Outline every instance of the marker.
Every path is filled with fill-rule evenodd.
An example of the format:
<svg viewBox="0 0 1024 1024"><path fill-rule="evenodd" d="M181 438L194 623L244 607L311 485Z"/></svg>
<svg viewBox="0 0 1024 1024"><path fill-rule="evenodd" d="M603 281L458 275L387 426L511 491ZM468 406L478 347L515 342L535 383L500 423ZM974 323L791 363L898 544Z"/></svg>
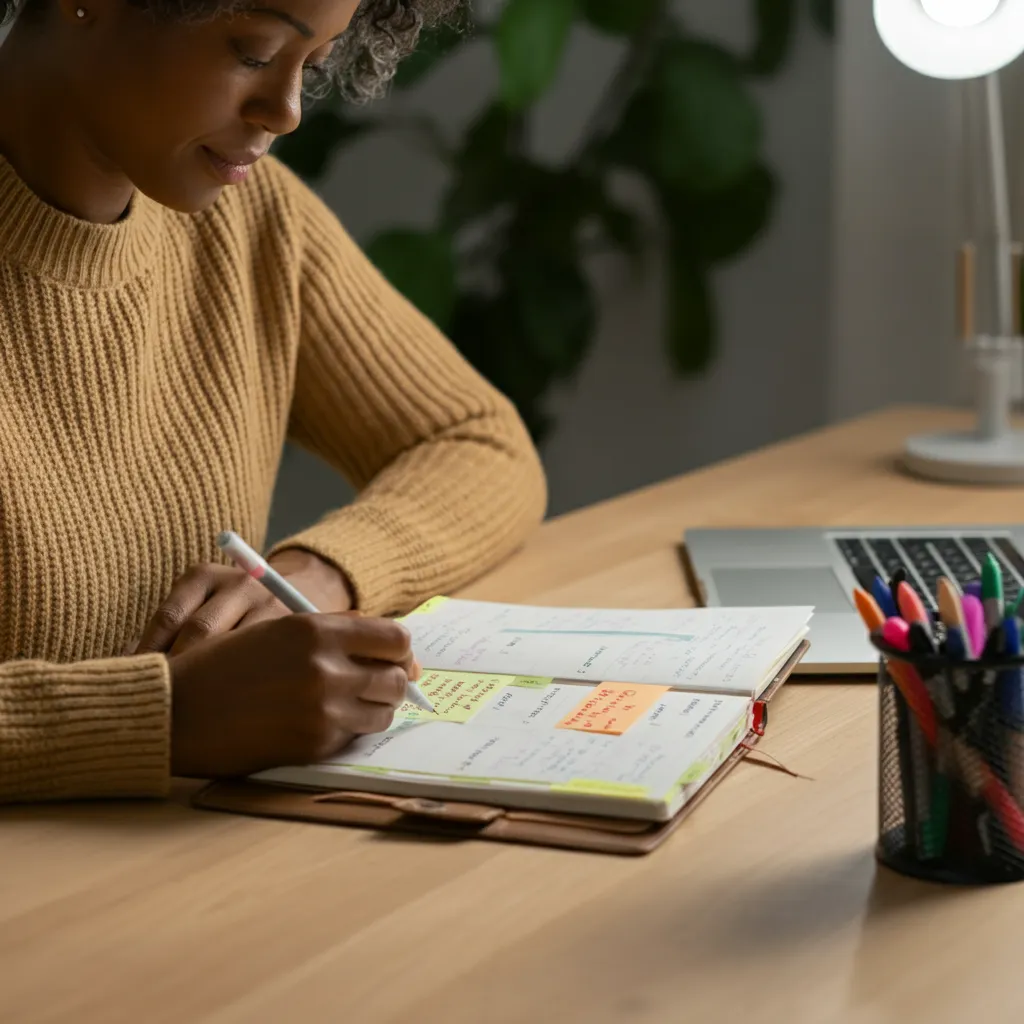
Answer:
<svg viewBox="0 0 1024 1024"><path fill-rule="evenodd" d="M923 655L933 655L937 652L932 636L921 622L916 621L908 624L909 628L908 635L911 653Z"/></svg>
<svg viewBox="0 0 1024 1024"><path fill-rule="evenodd" d="M934 747L937 739L937 724L935 711L931 698L925 685L917 671L912 665L892 659L889 664L890 674L921 727L926 739ZM895 650L910 654L910 628L906 622L900 619L890 618L883 624L882 639Z"/></svg>
<svg viewBox="0 0 1024 1024"><path fill-rule="evenodd" d="M954 582L945 577L939 579L937 587L940 616L947 629L953 628L964 629L966 625L963 613L962 596Z"/></svg>
<svg viewBox="0 0 1024 1024"><path fill-rule="evenodd" d="M908 624L913 623L921 624L931 639L932 635L931 619L929 614L917 593L909 583L903 582L898 585L897 592L897 603L904 619Z"/></svg>
<svg viewBox="0 0 1024 1024"><path fill-rule="evenodd" d="M886 617L897 617L899 612L893 597L892 591L881 577L876 575L872 584L871 590L871 594L878 606Z"/></svg>
<svg viewBox="0 0 1024 1024"><path fill-rule="evenodd" d="M997 690L1002 720L1004 744L1004 754L1008 787L1011 795L1019 805L1024 799L1024 676L1019 668L1009 668L1000 673ZM1019 623L1015 615L1004 619L1003 627L1005 656L1017 659L1021 653L1021 632Z"/></svg>
<svg viewBox="0 0 1024 1024"><path fill-rule="evenodd" d="M1003 617L1004 609L1004 601L1002 575L1000 565L990 551L986 556L982 566L982 595L985 626L990 631L998 627Z"/></svg>
<svg viewBox="0 0 1024 1024"><path fill-rule="evenodd" d="M945 789L936 790L931 784L931 774L927 746L936 747L938 731L935 709L930 692L914 666L892 659L889 664L890 674L913 714L906 736L910 761L910 777L913 788L914 815L922 858L939 856L945 844L945 823L948 819L948 795ZM918 620L909 625L904 619L889 618L883 626L883 639L897 650L909 653L923 643L926 653L935 649L923 623ZM916 597L905 582L899 585L897 596L902 606L912 607L906 592Z"/></svg>
<svg viewBox="0 0 1024 1024"><path fill-rule="evenodd" d="M980 581L972 581L964 586L964 592L965 596L969 595L977 598L980 600L982 596L982 585Z"/></svg>
<svg viewBox="0 0 1024 1024"><path fill-rule="evenodd" d="M966 626L967 637L970 641L970 657L975 658L980 657L985 646L986 640L986 633L983 607L980 599L966 592L961 603Z"/></svg>
<svg viewBox="0 0 1024 1024"><path fill-rule="evenodd" d="M293 613L319 614L318 609L303 595L268 564L262 557L234 532L225 531L217 536L217 546L240 568L260 583ZM406 699L425 711L436 713L427 699L412 682L407 681Z"/></svg>
<svg viewBox="0 0 1024 1024"><path fill-rule="evenodd" d="M889 587L893 603L898 605L897 598L897 591L900 584L907 581L908 576L905 568L901 565L893 573L889 581Z"/></svg>
<svg viewBox="0 0 1024 1024"><path fill-rule="evenodd" d="M1024 728L1024 695L1021 684L1021 670L1017 668L1009 668L1000 673L997 685L1001 709L1003 713L1016 728ZM1019 658L1021 654L1021 635L1020 624L1016 618L1010 617L1004 620L1002 625L1003 635L1003 653L1006 658Z"/></svg>
<svg viewBox="0 0 1024 1024"><path fill-rule="evenodd" d="M853 593L856 607L869 632L874 632L882 629L887 618L875 597L860 588L856 588Z"/></svg>
<svg viewBox="0 0 1024 1024"><path fill-rule="evenodd" d="M951 661L962 662L968 659L967 647L963 629L957 626L948 626L946 634L946 654ZM954 677L959 680L965 673L957 672Z"/></svg>

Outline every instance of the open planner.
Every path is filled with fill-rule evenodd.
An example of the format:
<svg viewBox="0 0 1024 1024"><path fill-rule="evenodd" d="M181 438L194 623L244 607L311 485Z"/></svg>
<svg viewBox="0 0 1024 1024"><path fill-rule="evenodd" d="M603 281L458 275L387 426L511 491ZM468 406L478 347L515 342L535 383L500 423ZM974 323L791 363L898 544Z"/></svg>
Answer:
<svg viewBox="0 0 1024 1024"><path fill-rule="evenodd" d="M426 668L418 684L436 711L432 714L404 703L387 732L361 737L329 762L266 771L244 784L216 784L200 795L200 805L261 813L260 808L231 806L274 790L278 812L283 792L302 804L306 813L293 816L318 818L311 808L345 806L388 811L390 827L403 827L389 816L428 811L436 823L467 818L502 838L541 842L555 840L536 834L545 823L566 830L605 829L620 837L653 834L676 818L735 757L750 736L769 690L779 686L802 654L812 608L701 609L638 611L542 608L438 598L404 619L417 657ZM515 821L525 821L525 834L516 834ZM555 841L556 845L593 845L585 842ZM505 820L496 830L492 810Z"/></svg>

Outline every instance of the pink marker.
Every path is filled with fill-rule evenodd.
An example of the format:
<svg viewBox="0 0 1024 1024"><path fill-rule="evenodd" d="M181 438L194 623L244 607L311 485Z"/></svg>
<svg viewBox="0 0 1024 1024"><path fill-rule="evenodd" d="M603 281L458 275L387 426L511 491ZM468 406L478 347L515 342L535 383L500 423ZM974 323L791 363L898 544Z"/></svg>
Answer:
<svg viewBox="0 0 1024 1024"><path fill-rule="evenodd" d="M986 634L984 607L980 599L971 594L965 594L962 599L962 603L967 637L970 643L970 656L975 659L979 658L984 650Z"/></svg>
<svg viewBox="0 0 1024 1024"><path fill-rule="evenodd" d="M890 617L884 622L882 633L883 640L894 649L904 652L909 652L911 648L909 633L911 628L903 618Z"/></svg>

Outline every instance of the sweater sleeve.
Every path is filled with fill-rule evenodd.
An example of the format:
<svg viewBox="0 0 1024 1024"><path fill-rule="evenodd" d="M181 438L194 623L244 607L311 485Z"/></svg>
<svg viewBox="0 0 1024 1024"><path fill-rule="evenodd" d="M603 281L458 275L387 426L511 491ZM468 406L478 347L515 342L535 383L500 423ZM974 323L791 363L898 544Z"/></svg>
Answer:
<svg viewBox="0 0 1024 1024"><path fill-rule="evenodd" d="M539 458L514 407L463 359L451 343L383 278L353 242L326 206L304 186L299 194L304 252L300 283L302 328L290 427L293 439L333 465L358 489L357 500L273 548L301 547L340 567L350 581L359 608L373 615L406 611L430 596L446 593L480 575L514 551L544 515L547 489Z"/></svg>
<svg viewBox="0 0 1024 1024"><path fill-rule="evenodd" d="M170 775L170 694L168 664L163 655L144 655L61 665L35 661L15 661L0 665L0 802L112 797L155 797L167 794Z"/></svg>

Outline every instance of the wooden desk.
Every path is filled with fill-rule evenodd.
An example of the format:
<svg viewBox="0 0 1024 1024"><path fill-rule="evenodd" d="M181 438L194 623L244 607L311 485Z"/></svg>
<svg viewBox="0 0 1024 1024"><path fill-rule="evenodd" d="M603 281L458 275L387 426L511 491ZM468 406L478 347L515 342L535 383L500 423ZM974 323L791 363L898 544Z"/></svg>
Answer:
<svg viewBox="0 0 1024 1024"><path fill-rule="evenodd" d="M314 1022L454 1024L640 1021L912 1022L1020 1021L1024 1012L1024 887L955 891L905 880L877 869L872 854L875 832L875 694L870 684L789 685L775 707L765 748L814 781L802 781L744 764L662 851L635 860L470 842L457 845L192 812L184 805L185 787L171 804L23 808L0 811L0 1020L7 1022ZM794 441L553 522L507 568L468 591L471 596L542 602L653 606L689 603L675 546L688 525L864 524L1019 520L1022 492L957 490L892 475L891 459L905 433L951 420L951 416L900 410Z"/></svg>

